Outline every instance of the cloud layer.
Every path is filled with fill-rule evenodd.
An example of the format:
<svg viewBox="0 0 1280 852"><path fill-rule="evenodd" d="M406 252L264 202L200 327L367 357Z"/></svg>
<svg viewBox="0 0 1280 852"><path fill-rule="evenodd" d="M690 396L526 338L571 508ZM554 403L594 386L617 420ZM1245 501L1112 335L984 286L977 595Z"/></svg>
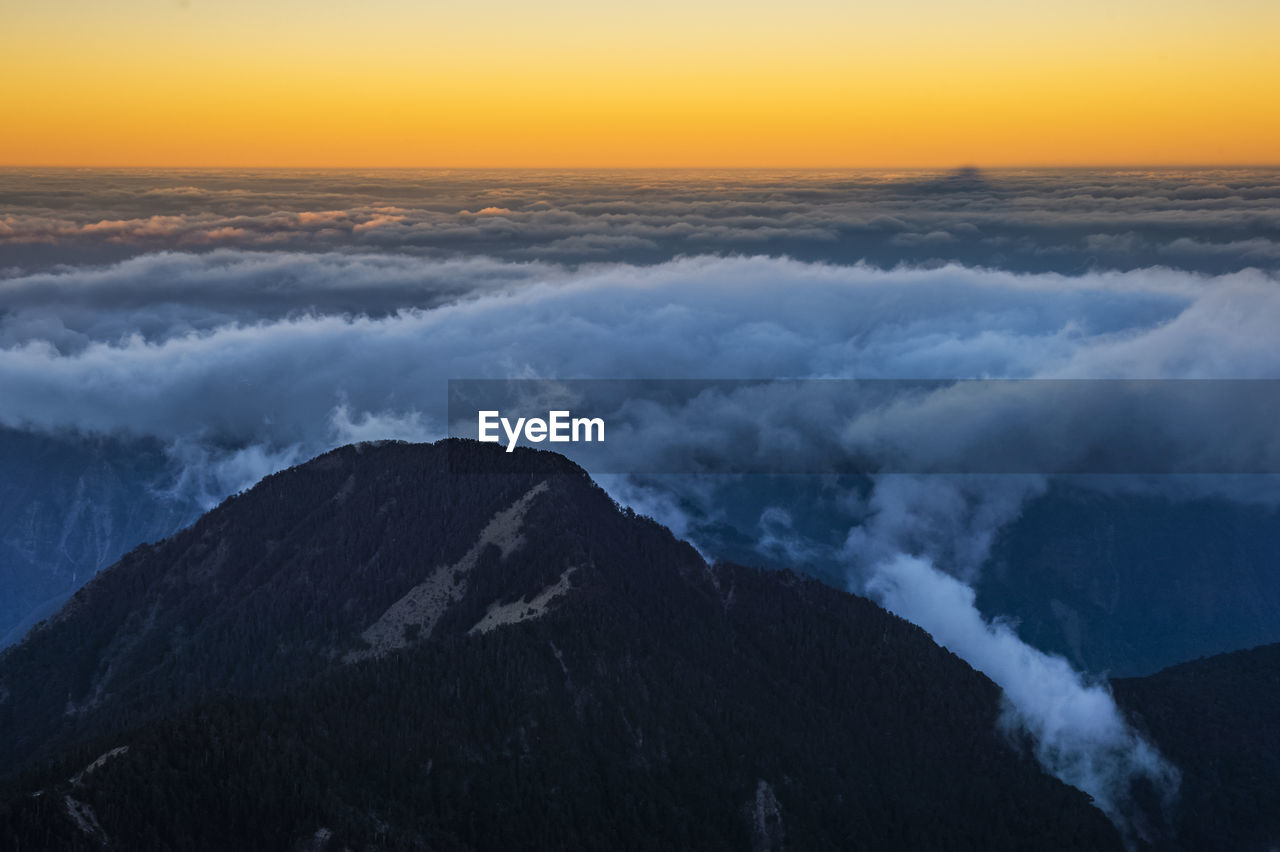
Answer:
<svg viewBox="0 0 1280 852"><path fill-rule="evenodd" d="M219 248L308 251L387 251L433 257L476 255L571 264L608 261L652 264L692 254L767 254L846 264L864 261L883 267L953 262L1022 271L1079 273L1094 269L1131 269L1159 265L1212 273L1280 267L1280 171L1263 169L1176 170L1132 170L901 172L464 172L229 172L0 170L0 269L10 266L32 271L62 264L104 263L158 250L207 251Z"/></svg>
<svg viewBox="0 0 1280 852"><path fill-rule="evenodd" d="M1280 288L1273 276L1255 271L1212 277L1160 270L1078 276L1027 275L954 267L884 270L762 258L689 258L649 267L613 265L570 270L490 261L426 261L401 257L223 253L142 258L103 270L72 270L3 284L17 294L0 323L0 392L6 400L0 420L9 426L152 435L169 441L201 436L225 442L318 449L334 437L334 416L411 418L415 437L444 428L445 382L450 377L769 378L782 377L1254 378L1280 376L1280 353L1272 332L1280 323ZM473 295L429 309L416 305L441 280ZM377 316L337 313L331 301L355 300L363 290L383 305ZM305 312L283 310L291 290L312 304ZM154 303L140 297L154 285ZM134 283L159 268L149 284Z"/></svg>

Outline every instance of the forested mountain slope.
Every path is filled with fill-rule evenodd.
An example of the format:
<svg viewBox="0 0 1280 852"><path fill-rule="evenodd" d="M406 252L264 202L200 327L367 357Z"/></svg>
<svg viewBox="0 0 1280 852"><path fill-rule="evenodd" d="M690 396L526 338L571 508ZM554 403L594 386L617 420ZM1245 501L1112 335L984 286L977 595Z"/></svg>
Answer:
<svg viewBox="0 0 1280 852"><path fill-rule="evenodd" d="M20 848L509 848L516 847L743 848L1096 849L1118 847L1119 836L1084 795L1052 779L997 731L998 688L919 630L864 600L788 573L709 564L663 527L619 508L581 470L557 455L462 442L349 446L271 477L162 543L135 550L80 591L60 614L0 658L0 766L9 767L0 802L0 844Z"/></svg>

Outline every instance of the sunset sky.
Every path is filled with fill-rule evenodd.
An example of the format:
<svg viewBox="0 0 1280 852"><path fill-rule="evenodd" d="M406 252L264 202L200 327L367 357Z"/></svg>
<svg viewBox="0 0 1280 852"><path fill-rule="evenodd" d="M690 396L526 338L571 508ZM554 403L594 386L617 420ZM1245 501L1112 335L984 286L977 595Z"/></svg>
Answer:
<svg viewBox="0 0 1280 852"><path fill-rule="evenodd" d="M1280 148L1280 4L1273 0L1083 0L952 2L905 0L893 2L654 0L644 3L492 0L486 3L307 0L9 0L0 11L0 165L408 167L891 166L1273 163Z"/></svg>

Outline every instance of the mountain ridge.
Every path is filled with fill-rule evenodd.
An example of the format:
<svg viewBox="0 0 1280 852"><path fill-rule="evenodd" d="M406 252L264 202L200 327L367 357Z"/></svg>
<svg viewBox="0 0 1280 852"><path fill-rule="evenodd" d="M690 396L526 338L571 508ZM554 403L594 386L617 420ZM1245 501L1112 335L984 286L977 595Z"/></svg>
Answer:
<svg viewBox="0 0 1280 852"><path fill-rule="evenodd" d="M790 574L708 563L665 528L616 505L578 466L547 452L506 453L456 440L435 445L360 445L343 448L262 481L167 540L137 549L86 587L63 612L0 657L0 725L16 735L0 742L0 764L11 767L0 802L0 839L97 849L105 842L139 848L305 848L323 834L323 848L476 848L603 845L637 848L843 846L856 836L869 848L1116 848L1120 838L1084 795L1049 777L998 731L999 689L918 629L863 599ZM440 572L454 584L459 562L470 566L433 618L398 622L403 633L377 654L362 636L412 590ZM541 598L540 612L490 630L475 630L498 609L523 616ZM522 523L490 528L512 506L523 506Z"/></svg>

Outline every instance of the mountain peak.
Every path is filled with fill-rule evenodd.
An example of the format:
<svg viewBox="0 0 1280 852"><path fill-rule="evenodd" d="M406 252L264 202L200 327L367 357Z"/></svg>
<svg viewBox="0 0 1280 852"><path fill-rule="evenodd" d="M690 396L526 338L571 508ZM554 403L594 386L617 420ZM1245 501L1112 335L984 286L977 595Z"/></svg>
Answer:
<svg viewBox="0 0 1280 852"><path fill-rule="evenodd" d="M559 838L564 845L772 846L840 846L856 835L871 847L1105 848L1118 846L1117 834L1084 795L1049 777L997 732L997 687L914 627L865 600L789 574L707 562L662 526L619 507L576 466L553 453L454 442L347 446L268 478L167 540L134 551L79 593L73 606L0 658L0 765L26 769L14 806L0 812L0 837L59 846L153 846L151 832L162 831L170 846L300 848L323 835L334 847L461 848L545 845L535 838ZM228 811L242 815L230 824L209 818ZM1009 803L994 818L990 801Z"/></svg>

